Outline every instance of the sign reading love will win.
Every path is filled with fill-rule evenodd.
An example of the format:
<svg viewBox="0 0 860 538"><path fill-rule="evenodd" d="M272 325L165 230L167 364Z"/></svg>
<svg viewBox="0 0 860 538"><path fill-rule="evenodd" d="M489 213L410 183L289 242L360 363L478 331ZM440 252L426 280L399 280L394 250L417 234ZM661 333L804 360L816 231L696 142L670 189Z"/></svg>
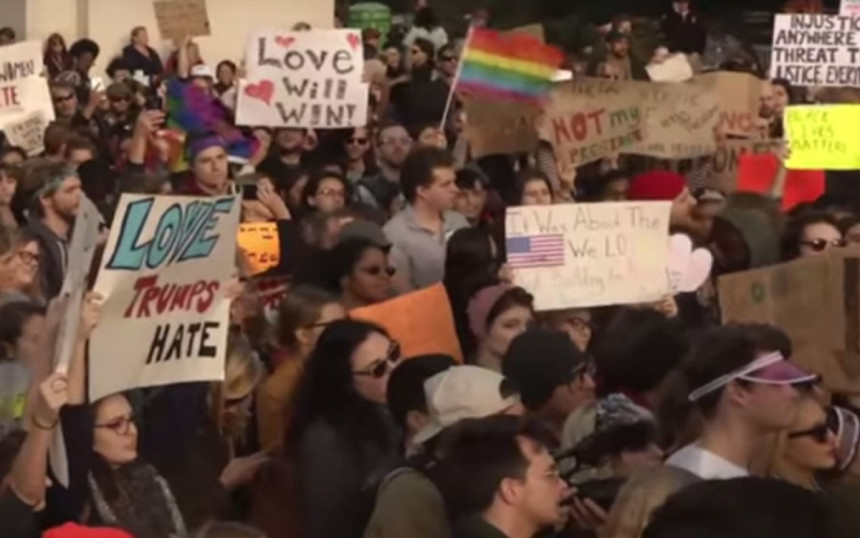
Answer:
<svg viewBox="0 0 860 538"><path fill-rule="evenodd" d="M247 78L241 83L237 108L237 123L241 125L280 127L322 128L363 127L367 122L368 100L368 85L362 81L364 59L362 41L356 30L315 30L303 32L269 31L255 33L250 41L246 52Z"/></svg>

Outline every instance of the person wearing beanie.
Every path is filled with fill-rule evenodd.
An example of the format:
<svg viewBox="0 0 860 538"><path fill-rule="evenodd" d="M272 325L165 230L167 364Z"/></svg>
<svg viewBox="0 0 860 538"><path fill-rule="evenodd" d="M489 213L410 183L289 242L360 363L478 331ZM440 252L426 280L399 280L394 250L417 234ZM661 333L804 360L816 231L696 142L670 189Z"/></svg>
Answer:
<svg viewBox="0 0 860 538"><path fill-rule="evenodd" d="M542 328L528 330L513 340L502 361L502 373L511 380L519 391L524 405L531 416L542 422L560 439L566 421L569 415L581 407L594 401L596 388L593 365L590 357L578 349L566 333Z"/></svg>
<svg viewBox="0 0 860 538"><path fill-rule="evenodd" d="M477 352L470 362L479 366L499 372L502 370L501 363L503 357L514 338L523 333L534 320L533 297L522 288L500 284L482 288L470 300L467 309L467 315L470 329L477 343Z"/></svg>
<svg viewBox="0 0 860 538"><path fill-rule="evenodd" d="M186 182L177 189L177 194L199 196L215 196L227 194L229 190L227 143L220 137L213 133L200 136L189 135L187 146L191 167L191 175Z"/></svg>
<svg viewBox="0 0 860 538"><path fill-rule="evenodd" d="M628 192L628 198L632 201L672 201L672 206L670 216L670 228L683 231L690 228L694 220L693 211L696 205L696 201L686 184L685 178L676 172L659 170L645 173L633 177Z"/></svg>

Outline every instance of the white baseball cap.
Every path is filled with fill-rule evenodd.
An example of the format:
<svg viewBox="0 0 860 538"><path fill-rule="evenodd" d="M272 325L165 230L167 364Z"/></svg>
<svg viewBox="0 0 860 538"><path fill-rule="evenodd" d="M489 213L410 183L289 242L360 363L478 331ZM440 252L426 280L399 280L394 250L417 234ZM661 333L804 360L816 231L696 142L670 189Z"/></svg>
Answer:
<svg viewBox="0 0 860 538"><path fill-rule="evenodd" d="M205 64L197 64L192 67L190 71L190 76L194 78L200 77L201 78L209 78L214 79L215 77L214 73L211 67Z"/></svg>
<svg viewBox="0 0 860 538"><path fill-rule="evenodd" d="M453 367L432 377L425 381L424 388L430 420L414 437L413 442L419 444L426 442L446 428L464 419L481 418L500 413L519 403L520 399L518 394L505 394L506 378L497 372L476 366L463 365Z"/></svg>

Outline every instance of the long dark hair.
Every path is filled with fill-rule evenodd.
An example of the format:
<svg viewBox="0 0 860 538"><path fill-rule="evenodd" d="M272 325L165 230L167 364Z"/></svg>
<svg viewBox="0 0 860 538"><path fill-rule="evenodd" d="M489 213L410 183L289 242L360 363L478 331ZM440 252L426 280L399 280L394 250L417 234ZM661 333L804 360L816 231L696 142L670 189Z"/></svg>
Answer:
<svg viewBox="0 0 860 538"><path fill-rule="evenodd" d="M494 255L491 245L492 237L487 230L480 228L465 228L454 233L448 241L443 281L451 304L456 328L464 355L469 356L477 349L477 343L470 329L466 312L469 300L480 289L498 283L498 271L501 264L498 250Z"/></svg>
<svg viewBox="0 0 860 538"><path fill-rule="evenodd" d="M800 257L800 241L807 227L817 224L828 224L841 231L838 220L828 213L813 210L801 213L791 219L788 224L781 239L780 248L782 261L790 261Z"/></svg>
<svg viewBox="0 0 860 538"><path fill-rule="evenodd" d="M297 453L296 449L302 437L312 423L321 419L334 427L343 438L343 442L353 450L355 455L360 458L360 447L372 444L384 449L394 442L382 421L377 405L361 397L354 388L351 358L359 346L374 333L389 337L384 328L371 323L348 319L333 322L322 334L315 349L307 363L297 399L294 421L287 433L285 445L288 452Z"/></svg>

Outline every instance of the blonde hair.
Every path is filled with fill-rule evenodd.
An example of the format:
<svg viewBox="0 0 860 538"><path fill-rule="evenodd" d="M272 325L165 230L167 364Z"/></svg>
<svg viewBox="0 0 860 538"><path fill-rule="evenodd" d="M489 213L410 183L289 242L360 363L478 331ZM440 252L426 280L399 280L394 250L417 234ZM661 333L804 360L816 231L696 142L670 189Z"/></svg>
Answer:
<svg viewBox="0 0 860 538"><path fill-rule="evenodd" d="M247 413L234 413L228 407L227 403L231 400L236 400L251 396L262 379L264 372L262 364L247 338L243 334L233 333L228 338L225 366L225 377L223 382L214 384L210 393L210 413L221 434L231 445L242 437L250 418Z"/></svg>
<svg viewBox="0 0 860 538"><path fill-rule="evenodd" d="M803 427L800 421L805 411L813 407L822 409L821 403L810 397L804 397L798 405L796 413L790 427L775 434L771 434L760 452L759 456L754 460L752 468L755 473L770 478L775 478L806 489L816 491L820 489L813 473L806 472L786 458L786 449L789 442L789 433Z"/></svg>

